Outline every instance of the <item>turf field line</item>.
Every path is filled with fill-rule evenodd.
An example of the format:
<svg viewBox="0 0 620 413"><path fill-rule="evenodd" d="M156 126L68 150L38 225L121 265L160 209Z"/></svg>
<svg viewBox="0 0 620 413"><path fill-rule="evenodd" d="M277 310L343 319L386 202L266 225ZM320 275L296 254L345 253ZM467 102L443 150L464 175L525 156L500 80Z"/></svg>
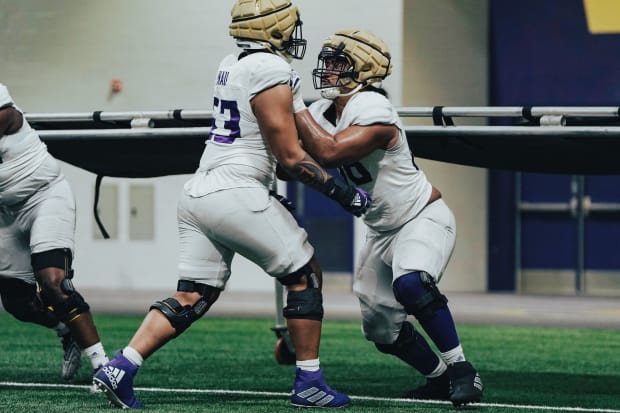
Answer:
<svg viewBox="0 0 620 413"><path fill-rule="evenodd" d="M171 388L145 387L134 387L137 392L172 393L201 394L236 395L265 396L289 397L291 393L244 390L208 389L193 389ZM489 407L513 409L517 408L527 410L559 411L564 412L607 413L620 413L620 410L615 409L572 407L561 407L542 405L528 405L497 403L486 403L482 402L473 404L474 407ZM78 389L92 389L92 385L83 385L48 383L32 383L4 382L0 381L0 387L31 388L55 388ZM416 404L434 404L451 405L451 402L445 401L421 400L365 396L349 396L352 400L409 403Z"/></svg>

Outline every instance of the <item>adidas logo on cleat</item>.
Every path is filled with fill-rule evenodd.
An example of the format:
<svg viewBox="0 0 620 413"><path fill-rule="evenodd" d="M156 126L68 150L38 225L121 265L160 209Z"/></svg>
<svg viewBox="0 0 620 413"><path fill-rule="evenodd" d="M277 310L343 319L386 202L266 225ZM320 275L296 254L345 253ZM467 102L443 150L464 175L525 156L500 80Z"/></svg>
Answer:
<svg viewBox="0 0 620 413"><path fill-rule="evenodd" d="M104 366L102 370L108 379L112 388L115 390L118 388L118 384L121 381L125 374L125 371L114 367L108 366Z"/></svg>
<svg viewBox="0 0 620 413"><path fill-rule="evenodd" d="M482 392L483 390L483 385L480 377L478 373L476 373L476 377L475 375L473 386Z"/></svg>
<svg viewBox="0 0 620 413"><path fill-rule="evenodd" d="M332 401L335 397L326 393L325 391L321 391L316 387L311 387L301 392L297 393L297 397L304 399L318 406L323 406L327 404Z"/></svg>

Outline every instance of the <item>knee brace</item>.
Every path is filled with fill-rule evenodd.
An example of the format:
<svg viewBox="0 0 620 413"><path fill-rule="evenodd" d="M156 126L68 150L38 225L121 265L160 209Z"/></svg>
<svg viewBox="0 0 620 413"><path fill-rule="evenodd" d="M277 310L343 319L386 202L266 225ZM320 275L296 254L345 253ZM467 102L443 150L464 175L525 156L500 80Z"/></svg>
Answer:
<svg viewBox="0 0 620 413"><path fill-rule="evenodd" d="M438 289L433 279L427 272L417 271L399 277L393 284L394 295L398 302L402 304L408 314L412 315L420 321L427 321L433 319L438 309L447 307L447 299Z"/></svg>
<svg viewBox="0 0 620 413"><path fill-rule="evenodd" d="M61 321L67 324L75 320L83 313L88 312L90 308L83 298L75 289L71 280L73 278L72 261L72 253L70 249L64 248L60 248L33 254L30 259L34 272L50 267L59 268L65 271L65 277L60 284L60 291L68 296L66 298L58 297L56 292L52 291L42 290L40 294L41 299L45 306L51 309L55 316Z"/></svg>
<svg viewBox="0 0 620 413"><path fill-rule="evenodd" d="M88 312L90 308L83 298L75 289L70 279L66 278L62 281L60 286L63 293L67 294L67 298L59 300L54 300L50 298L48 293L42 291L41 296L43 303L47 305L58 319L66 324L68 324L77 319L83 313Z"/></svg>
<svg viewBox="0 0 620 413"><path fill-rule="evenodd" d="M209 286L205 284L184 280L179 280L177 288L177 291L188 292L197 292L201 295L197 302L193 306L187 305L183 306L175 299L171 297L154 303L149 310L157 309L167 318L171 325L176 331L175 337L179 335L189 327L194 322L203 316L219 296L221 290L215 287Z"/></svg>
<svg viewBox="0 0 620 413"><path fill-rule="evenodd" d="M307 288L300 291L289 291L287 294L287 306L283 308L283 314L286 319L304 319L320 321L323 319L324 312L322 302L322 294L320 290L315 288Z"/></svg>
<svg viewBox="0 0 620 413"><path fill-rule="evenodd" d="M31 263L34 273L42 269L52 267L61 269L65 271L65 276L69 279L73 278L72 261L72 253L70 249L64 248L60 248L33 254L31 256Z"/></svg>
<svg viewBox="0 0 620 413"><path fill-rule="evenodd" d="M45 307L37 293L35 285L16 279L3 280L0 294L3 306L7 312L11 314L17 319L24 322L30 322L51 328L57 325L58 321L54 315Z"/></svg>
<svg viewBox="0 0 620 413"><path fill-rule="evenodd" d="M283 316L288 319L305 319L321 321L324 314L322 293L320 287L320 281L310 265L306 264L300 269L286 276L278 278L279 282L286 286L300 284L302 276L307 275L306 289L299 291L288 291L287 296L287 305L283 309Z"/></svg>
<svg viewBox="0 0 620 413"><path fill-rule="evenodd" d="M297 284L301 284L301 279L305 274L307 277L307 282L308 288L320 288L320 282L319 278L315 273L309 262L302 267L296 271L292 273L282 277L276 279L283 285L288 287L288 286Z"/></svg>

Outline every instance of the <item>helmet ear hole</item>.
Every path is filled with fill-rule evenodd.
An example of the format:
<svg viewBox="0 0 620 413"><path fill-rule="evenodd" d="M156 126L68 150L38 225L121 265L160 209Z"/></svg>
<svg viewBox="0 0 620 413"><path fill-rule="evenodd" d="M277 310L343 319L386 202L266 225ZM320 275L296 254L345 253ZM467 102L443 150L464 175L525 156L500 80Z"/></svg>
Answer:
<svg viewBox="0 0 620 413"><path fill-rule="evenodd" d="M283 39L283 35L282 34L279 30L273 30L271 33L271 35L273 38L278 40Z"/></svg>
<svg viewBox="0 0 620 413"><path fill-rule="evenodd" d="M369 62L367 62L360 67L359 72L367 72L372 70L373 66L373 64Z"/></svg>

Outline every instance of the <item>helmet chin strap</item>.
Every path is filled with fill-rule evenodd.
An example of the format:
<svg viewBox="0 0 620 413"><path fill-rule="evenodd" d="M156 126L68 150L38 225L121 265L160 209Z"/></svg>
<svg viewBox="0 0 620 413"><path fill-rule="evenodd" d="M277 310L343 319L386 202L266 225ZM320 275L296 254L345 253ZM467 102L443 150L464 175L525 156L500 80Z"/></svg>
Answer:
<svg viewBox="0 0 620 413"><path fill-rule="evenodd" d="M320 90L320 94L322 98L330 100L334 100L336 98L341 96L344 97L349 96L353 94L358 92L364 85L360 84L350 91L346 93L341 92L339 87L333 87L322 89Z"/></svg>

